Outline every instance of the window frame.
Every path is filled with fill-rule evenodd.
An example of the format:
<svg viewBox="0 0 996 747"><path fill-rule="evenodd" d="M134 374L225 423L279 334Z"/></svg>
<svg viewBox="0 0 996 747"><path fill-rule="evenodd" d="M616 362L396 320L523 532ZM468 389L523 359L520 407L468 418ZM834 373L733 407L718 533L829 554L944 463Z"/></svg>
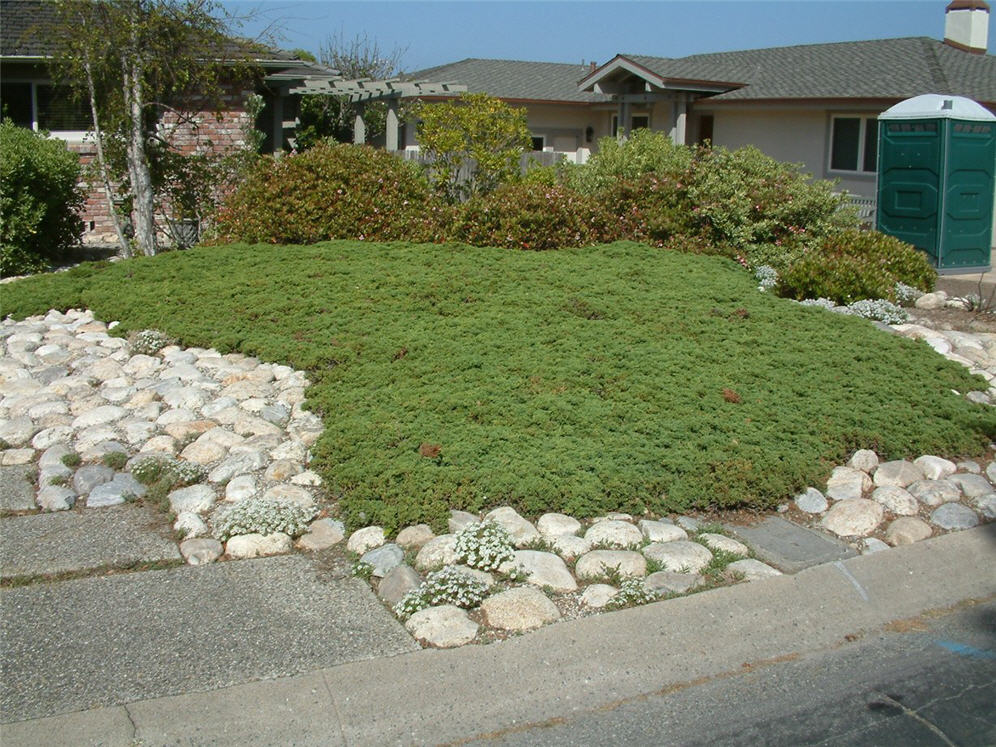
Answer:
<svg viewBox="0 0 996 747"><path fill-rule="evenodd" d="M826 166L828 174L841 174L853 176L874 176L877 172L877 164L878 160L877 145L878 130L877 115L873 114L855 112L831 114L827 145ZM833 168L834 145L834 138L837 130L836 125L837 120L853 120L857 119L859 124L857 140L856 169ZM871 170L864 170L868 132L869 127L873 128L873 135L876 140L875 168Z"/></svg>
<svg viewBox="0 0 996 747"><path fill-rule="evenodd" d="M38 86L44 86L55 87L54 82L48 79L14 77L4 79L4 83L17 84L29 84L31 91L31 129L36 132L46 131L39 125ZM84 130L46 130L50 135L56 138L70 142L81 142L92 135L92 129Z"/></svg>
<svg viewBox="0 0 996 747"><path fill-rule="evenodd" d="M644 111L630 112L630 127L628 131L630 134L636 129L652 129L652 119L650 110ZM619 137L618 120L619 120L618 113L612 113L610 121L610 131L613 137ZM638 118L645 118L647 122L646 127L637 128L633 127L633 119Z"/></svg>
<svg viewBox="0 0 996 747"><path fill-rule="evenodd" d="M535 146L535 140L543 141L539 149L533 147L533 150L530 152L543 152L546 146L546 139L547 139L545 134L536 134L530 133L531 140L533 141L533 146Z"/></svg>

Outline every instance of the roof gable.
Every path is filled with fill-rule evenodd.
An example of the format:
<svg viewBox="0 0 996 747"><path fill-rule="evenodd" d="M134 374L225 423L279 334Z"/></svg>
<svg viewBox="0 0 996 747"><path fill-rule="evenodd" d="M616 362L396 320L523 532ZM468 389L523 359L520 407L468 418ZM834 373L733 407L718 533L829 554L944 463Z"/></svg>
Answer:
<svg viewBox="0 0 996 747"><path fill-rule="evenodd" d="M580 91L578 87L578 80L591 69L582 65L558 63L469 58L460 61L415 72L408 76L417 79L446 80L466 85L470 93L485 93L505 100L563 102L568 103L599 103L609 101L609 96Z"/></svg>

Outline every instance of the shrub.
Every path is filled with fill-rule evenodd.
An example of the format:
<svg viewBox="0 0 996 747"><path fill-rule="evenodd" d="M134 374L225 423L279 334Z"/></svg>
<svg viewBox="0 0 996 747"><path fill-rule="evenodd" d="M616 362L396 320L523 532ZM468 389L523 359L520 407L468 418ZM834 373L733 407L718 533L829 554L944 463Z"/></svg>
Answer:
<svg viewBox="0 0 996 747"><path fill-rule="evenodd" d="M621 181L639 181L647 175L654 175L663 180L680 181L679 177L685 175L693 162L693 149L686 146L675 145L666 134L642 129L634 132L625 141L610 137L601 139L598 144L598 150L585 165L568 169L566 173L566 184L585 194L596 195L613 187Z"/></svg>
<svg viewBox="0 0 996 747"><path fill-rule="evenodd" d="M204 467L196 463L180 460L166 456L148 456L136 460L132 465L130 470L135 479L145 485L152 485L157 482L163 484L166 489L187 486L201 482L206 477L206 471Z"/></svg>
<svg viewBox="0 0 996 747"><path fill-rule="evenodd" d="M909 321L909 314L902 308L885 299L863 299L850 304L847 308L854 314L870 320L883 322L887 324L902 324Z"/></svg>
<svg viewBox="0 0 996 747"><path fill-rule="evenodd" d="M82 193L78 186L80 167L78 157L67 149L64 143L15 125L9 119L0 123L0 277L43 270L79 243L83 225L77 213L83 202Z"/></svg>
<svg viewBox="0 0 996 747"><path fill-rule="evenodd" d="M912 306L924 293L918 289L901 282L897 282L894 289L894 296L896 303L902 306Z"/></svg>
<svg viewBox="0 0 996 747"><path fill-rule="evenodd" d="M467 609L479 606L487 594L487 586L481 581L451 567L446 567L428 575L423 583L417 588L407 593L395 607L396 614L404 619L419 611L428 607L449 604Z"/></svg>
<svg viewBox="0 0 996 747"><path fill-rule="evenodd" d="M498 569L504 562L514 559L514 547L506 530L501 526L491 522L470 524L456 534L454 550L458 558L470 567L488 571Z"/></svg>
<svg viewBox="0 0 996 747"><path fill-rule="evenodd" d="M216 227L217 237L223 241L308 244L330 239L433 241L439 237L446 211L432 196L419 167L387 152L370 147L347 144L320 144L302 153L275 158L263 158L219 211Z"/></svg>
<svg viewBox="0 0 996 747"><path fill-rule="evenodd" d="M658 593L646 587L643 579L627 579L622 581L618 590L606 605L606 609L611 610L621 609L651 603L656 601L661 597Z"/></svg>
<svg viewBox="0 0 996 747"><path fill-rule="evenodd" d="M488 195L472 200L464 205L453 229L453 237L476 246L492 246L532 250L543 250L594 245L615 237L617 230L610 214L596 198L585 196L563 186L548 186L541 184L515 184L502 187Z"/></svg>
<svg viewBox="0 0 996 747"><path fill-rule="evenodd" d="M173 340L167 335L159 330L145 329L136 334L131 344L132 352L135 354L154 355L163 348L173 343Z"/></svg>
<svg viewBox="0 0 996 747"><path fill-rule="evenodd" d="M682 180L683 176L650 173L634 178L615 182L600 192L598 196L612 214L618 218L620 234L625 238L662 247L673 237L687 235L695 230L691 218L693 214L688 201L686 188Z"/></svg>
<svg viewBox="0 0 996 747"><path fill-rule="evenodd" d="M316 513L314 507L259 497L247 499L219 512L213 519L214 535L223 542L232 536L257 533L265 535L280 532L293 537L301 535L307 528L308 523Z"/></svg>
<svg viewBox="0 0 996 747"><path fill-rule="evenodd" d="M722 148L698 148L690 174L688 196L697 224L716 241L730 243L745 255L751 266L767 263L779 271L784 269L801 249L815 244L822 237L842 226L854 225L854 216L841 210L846 197L832 192L833 183L825 181L811 181L798 165L783 163L769 157L752 145L733 151Z"/></svg>
<svg viewBox="0 0 996 747"><path fill-rule="evenodd" d="M780 295L796 299L815 298L828 298L840 304L848 304L861 299L896 299L896 284L901 283L928 292L936 280L936 272L929 264L924 254L913 247L895 238L878 232L850 229L835 232L781 273L777 288Z"/></svg>

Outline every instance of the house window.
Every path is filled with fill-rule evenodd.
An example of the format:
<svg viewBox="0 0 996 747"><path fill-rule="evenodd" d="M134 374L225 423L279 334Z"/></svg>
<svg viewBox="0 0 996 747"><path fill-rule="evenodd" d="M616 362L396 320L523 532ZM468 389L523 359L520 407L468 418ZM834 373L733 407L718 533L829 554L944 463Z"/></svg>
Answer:
<svg viewBox="0 0 996 747"><path fill-rule="evenodd" d="M80 102L68 95L66 91L57 88L50 84L30 81L4 81L0 86L0 107L4 117L9 117L16 125L36 130L48 130L54 132L66 132L81 133L89 130L91 123L89 110Z"/></svg>
<svg viewBox="0 0 996 747"><path fill-rule="evenodd" d="M650 118L649 114L637 114L630 117L630 132L639 128L650 129ZM619 134L618 127L619 122L617 114L612 114L611 127L612 136L616 138Z"/></svg>
<svg viewBox="0 0 996 747"><path fill-rule="evenodd" d="M532 151L543 151L545 146L545 136L539 135L540 136L533 135L535 136L531 136L532 146Z"/></svg>
<svg viewBox="0 0 996 747"><path fill-rule="evenodd" d="M830 169L834 171L844 171L874 173L877 169L877 119L872 117L833 116L832 121L831 132Z"/></svg>

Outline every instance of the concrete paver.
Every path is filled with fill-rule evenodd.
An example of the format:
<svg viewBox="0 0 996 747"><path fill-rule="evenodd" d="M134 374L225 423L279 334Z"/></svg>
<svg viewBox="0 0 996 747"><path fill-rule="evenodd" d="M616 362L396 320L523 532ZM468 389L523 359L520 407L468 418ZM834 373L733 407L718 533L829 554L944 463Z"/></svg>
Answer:
<svg viewBox="0 0 996 747"><path fill-rule="evenodd" d="M794 573L808 567L856 556L857 552L846 544L826 534L813 531L790 522L778 516L771 516L756 524L748 526L726 525L727 529L754 549L759 558L785 572Z"/></svg>

